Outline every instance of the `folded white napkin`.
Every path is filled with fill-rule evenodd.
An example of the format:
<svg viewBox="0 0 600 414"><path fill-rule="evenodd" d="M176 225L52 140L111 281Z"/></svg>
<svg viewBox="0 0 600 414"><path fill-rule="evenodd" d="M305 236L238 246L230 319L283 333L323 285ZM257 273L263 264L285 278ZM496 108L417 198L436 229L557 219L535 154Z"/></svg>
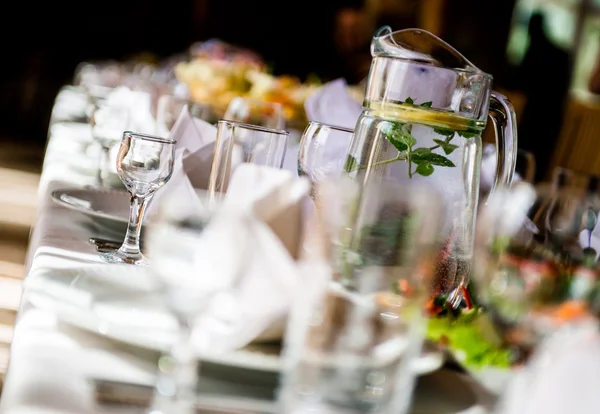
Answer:
<svg viewBox="0 0 600 414"><path fill-rule="evenodd" d="M536 414L540 413L555 414L570 412L581 414L596 413L600 411L600 394L596 391L600 385L600 346L600 338L595 322L591 320L576 328L567 328L567 331L553 336L539 347L528 366L519 373L519 378L512 379L500 402L499 407L495 412L499 414Z"/></svg>
<svg viewBox="0 0 600 414"><path fill-rule="evenodd" d="M362 111L362 106L354 100L349 92L346 81L342 79L338 79L324 85L307 99L304 105L307 117L309 121L316 121L328 124L354 129L357 121Z"/></svg>
<svg viewBox="0 0 600 414"><path fill-rule="evenodd" d="M244 163L237 167L233 175L223 202L225 207L245 208L253 213L258 219L267 224L283 243L292 257L296 258L299 251L299 242L301 229L302 201L309 190L309 184L307 180L303 179L298 180L292 172L248 163Z"/></svg>
<svg viewBox="0 0 600 414"><path fill-rule="evenodd" d="M222 206L207 227L198 247L198 282L208 288L219 290L209 305L205 317L198 321L198 331L204 339L203 347L207 350L232 350L246 345L274 326L283 327L298 281L298 269L294 258L298 255L301 224L301 205L310 188L307 180L295 177L291 172L252 164L243 164L235 170Z"/></svg>
<svg viewBox="0 0 600 414"><path fill-rule="evenodd" d="M186 105L183 109L171 132L171 138L177 141L176 148L176 153L172 177L164 187L157 191L152 202L148 207L147 213L149 217L156 214L160 205L160 199L175 197L183 205L197 205L199 201L196 194L195 188L202 189L207 189L212 165L216 135L216 128L209 123L191 116Z"/></svg>

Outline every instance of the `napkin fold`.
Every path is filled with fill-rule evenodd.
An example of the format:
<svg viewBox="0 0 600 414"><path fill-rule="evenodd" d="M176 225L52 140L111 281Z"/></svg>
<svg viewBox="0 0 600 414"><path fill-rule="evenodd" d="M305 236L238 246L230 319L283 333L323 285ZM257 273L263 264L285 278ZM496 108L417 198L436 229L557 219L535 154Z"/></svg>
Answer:
<svg viewBox="0 0 600 414"><path fill-rule="evenodd" d="M281 241L293 259L298 258L300 236L302 224L302 218L303 200L310 190L310 183L304 179L299 179L290 171L247 163L244 163L237 167L232 176L223 204L225 208L245 208L271 229Z"/></svg>
<svg viewBox="0 0 600 414"><path fill-rule="evenodd" d="M348 85L344 79L338 79L324 85L307 99L304 106L308 120L320 122L327 124L354 129L357 121L362 111L362 106L353 99L348 89Z"/></svg>
<svg viewBox="0 0 600 414"><path fill-rule="evenodd" d="M175 157L172 176L165 186L155 193L154 199L147 209L148 217L156 214L160 205L160 199L175 197L183 205L192 206L200 203L195 189L207 189L212 165L216 135L216 128L207 122L193 117L190 113L186 104L171 130L171 138L177 141Z"/></svg>
<svg viewBox="0 0 600 414"><path fill-rule="evenodd" d="M198 247L198 274L208 279L213 278L213 282L205 281L213 290L218 285L218 291L209 304L204 317L200 318L197 328L204 338L203 347L208 351L218 349L226 351L245 346L266 331L278 326L281 330L273 335L280 337L299 279L299 272L295 259L298 254L302 219L302 202L308 194L310 186L306 179L294 177L291 172L252 164L242 164L233 174L230 186L221 207L206 229Z"/></svg>

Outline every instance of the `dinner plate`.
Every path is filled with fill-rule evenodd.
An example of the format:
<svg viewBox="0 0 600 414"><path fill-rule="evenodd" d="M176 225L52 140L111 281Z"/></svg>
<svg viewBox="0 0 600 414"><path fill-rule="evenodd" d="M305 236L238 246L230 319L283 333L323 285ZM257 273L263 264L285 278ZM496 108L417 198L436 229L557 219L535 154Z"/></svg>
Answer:
<svg viewBox="0 0 600 414"><path fill-rule="evenodd" d="M75 188L59 189L52 192L51 196L53 201L67 208L83 213L90 217L95 224L113 233L124 235L127 227L130 203L130 198L129 193L124 190L86 187L87 188Z"/></svg>
<svg viewBox="0 0 600 414"><path fill-rule="evenodd" d="M164 352L168 350L176 333L177 323L164 306L159 291L158 282L153 279L146 268L124 265L123 269L127 268L127 277L123 277L123 271L116 271L114 266L99 265L75 269L55 269L38 272L31 275L24 281L25 297L33 306L51 311L63 322L126 344L141 348ZM247 347L231 352L216 354L205 354L199 355L202 360L220 365L249 370L276 373L280 371L282 363L279 344L274 341L282 336L283 326L275 324ZM444 356L438 352L427 352L415 362L414 369L420 375L435 371L444 364ZM199 344L204 338L200 335L192 339Z"/></svg>
<svg viewBox="0 0 600 414"><path fill-rule="evenodd" d="M514 377L515 373L514 370L491 367L476 369L467 369L467 371L470 375L473 378L484 388L495 395L502 395L510 382Z"/></svg>
<svg viewBox="0 0 600 414"><path fill-rule="evenodd" d="M465 355L461 352L453 352L447 348L446 360L456 364L461 367L484 389L494 395L498 396L502 395L510 383L514 378L519 369L520 368L503 368L494 366L474 367L465 363Z"/></svg>

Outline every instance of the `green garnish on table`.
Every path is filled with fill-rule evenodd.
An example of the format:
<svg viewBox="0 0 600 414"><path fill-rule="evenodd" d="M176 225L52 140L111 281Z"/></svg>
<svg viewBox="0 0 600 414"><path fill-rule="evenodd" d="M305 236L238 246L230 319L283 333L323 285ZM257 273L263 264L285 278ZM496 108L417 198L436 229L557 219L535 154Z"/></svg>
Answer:
<svg viewBox="0 0 600 414"><path fill-rule="evenodd" d="M477 369L489 367L500 368L507 368L511 367L512 352L501 345L500 339L494 331L493 326L481 308L476 308L469 310L463 310L456 314L449 313L431 317L428 324L427 339L436 343L447 345L449 349L466 368Z"/></svg>

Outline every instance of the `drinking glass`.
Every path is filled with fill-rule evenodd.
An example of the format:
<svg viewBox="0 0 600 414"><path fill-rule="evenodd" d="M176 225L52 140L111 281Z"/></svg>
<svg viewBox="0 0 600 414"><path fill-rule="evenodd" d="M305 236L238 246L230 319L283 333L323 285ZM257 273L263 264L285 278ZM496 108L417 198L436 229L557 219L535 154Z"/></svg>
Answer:
<svg viewBox="0 0 600 414"><path fill-rule="evenodd" d="M97 177L97 183L101 186L105 185L109 172L110 152L111 148L121 140L122 135L130 126L131 120L129 107L121 106L113 106L98 104L93 107L90 119L91 131L93 139L98 143L101 149Z"/></svg>
<svg viewBox="0 0 600 414"><path fill-rule="evenodd" d="M156 191L170 180L173 170L176 141L145 134L126 131L123 136L117 159L117 170L118 174L131 196L131 201L128 227L123 244L118 250L100 255L102 259L110 263L122 263L138 265L147 265L147 260L140 250L140 234L145 211L148 203Z"/></svg>
<svg viewBox="0 0 600 414"><path fill-rule="evenodd" d="M246 233L240 232L238 242L231 247L231 251L237 253L235 260L228 269L217 274L211 260L231 260L224 257L215 258L215 253L207 245L213 241L211 223L216 219L215 212L224 210L205 195L200 195L199 205L183 206L175 199L167 200L161 206L158 219L148 231L147 240L149 254L152 260L152 272L161 284L165 303L172 312L178 322L179 332L169 354L160 358L158 375L150 414L195 414L196 388L198 377L198 350L192 341L193 323L204 311L211 298L231 285L227 283L236 277L244 262Z"/></svg>
<svg viewBox="0 0 600 414"><path fill-rule="evenodd" d="M425 326L424 312L430 289L435 254L439 248L439 234L437 227L441 221L442 201L439 194L426 186L409 183L405 185L383 181L373 183L364 189L347 177L336 177L317 183L314 218L306 232L308 245L304 263L303 286L294 301L286 332L283 380L279 398L280 412L368 413L404 413L408 408L415 377L413 363L421 350Z"/></svg>
<svg viewBox="0 0 600 414"><path fill-rule="evenodd" d="M95 63L84 62L76 67L74 78L74 84L81 87L86 96L87 102L87 106L85 110L85 116L89 119L94 107L112 91L116 87L120 84L121 78L121 67L116 63L111 62Z"/></svg>
<svg viewBox="0 0 600 414"><path fill-rule="evenodd" d="M241 97L235 97L229 104L223 119L275 129L285 129L285 116L282 104Z"/></svg>
<svg viewBox="0 0 600 414"><path fill-rule="evenodd" d="M465 366L485 382L487 374L494 371L507 374L504 388L499 389L503 396L500 401L502 409L509 403L513 412L529 412L524 409L528 398L515 398L514 395L528 394L528 387L535 387L540 364L552 359L552 355L544 355L544 344L551 339L562 338L562 333L584 326L590 313L591 301L598 296L598 256L600 239L595 235L600 209L599 197L577 188L556 188L547 184L536 186L521 181L509 189L502 188L492 195L480 213L477 228L472 286L476 311L461 322L482 333L479 348L488 349L484 364Z"/></svg>
<svg viewBox="0 0 600 414"><path fill-rule="evenodd" d="M242 163L252 163L281 169L284 161L289 132L282 130L272 129L259 126L224 120L218 121L214 157L209 182L208 190L213 198L219 193L225 193L232 173L236 166Z"/></svg>
<svg viewBox="0 0 600 414"><path fill-rule="evenodd" d="M353 134L353 130L347 128L324 124L319 122L311 121L303 133L299 144L298 161L298 174L301 176L307 176L313 183L318 181L322 178L333 173L341 173L344 169L344 165L347 156L348 150Z"/></svg>
<svg viewBox="0 0 600 414"><path fill-rule="evenodd" d="M517 174L522 178L522 180L530 183L534 183L536 168L536 163L534 154L528 151L522 149L518 149L517 154L515 172Z"/></svg>
<svg viewBox="0 0 600 414"><path fill-rule="evenodd" d="M98 87L113 88L118 86L122 80L122 67L116 62L105 61L107 62L98 62L94 63L90 62L83 62L76 67L74 75L74 84L81 86L85 89L89 90Z"/></svg>
<svg viewBox="0 0 600 414"><path fill-rule="evenodd" d="M600 194L599 184L600 182L600 176L598 175L586 173L561 167L556 167L553 171L552 178L552 182L556 188L570 187L573 188L586 189L591 193L595 193Z"/></svg>
<svg viewBox="0 0 600 414"><path fill-rule="evenodd" d="M196 103L182 98L171 95L162 95L159 99L157 105L157 116L156 114L158 128L163 130L170 131L179 117L186 104L190 113L194 117L206 121L210 120L212 112L210 107L208 105Z"/></svg>

